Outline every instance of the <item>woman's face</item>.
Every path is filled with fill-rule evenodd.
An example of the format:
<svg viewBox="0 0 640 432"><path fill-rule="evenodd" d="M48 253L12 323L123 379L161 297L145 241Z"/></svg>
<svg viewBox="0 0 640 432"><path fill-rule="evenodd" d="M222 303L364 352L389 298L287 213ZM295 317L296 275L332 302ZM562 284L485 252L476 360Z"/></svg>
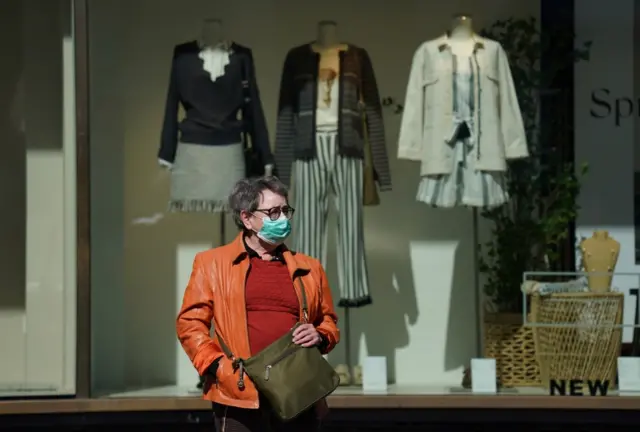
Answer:
<svg viewBox="0 0 640 432"><path fill-rule="evenodd" d="M256 211L252 214L244 211L242 215L243 222L246 228L251 231L256 232L260 231L263 225L263 217L269 217L270 213L277 212L288 205L286 199L282 196L275 193L268 189L261 192L260 202Z"/></svg>

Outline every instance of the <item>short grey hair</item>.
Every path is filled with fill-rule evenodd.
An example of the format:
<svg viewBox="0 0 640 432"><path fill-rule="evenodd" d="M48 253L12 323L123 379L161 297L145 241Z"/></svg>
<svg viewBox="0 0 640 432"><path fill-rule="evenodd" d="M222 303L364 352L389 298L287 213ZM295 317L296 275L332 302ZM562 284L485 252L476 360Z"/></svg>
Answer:
<svg viewBox="0 0 640 432"><path fill-rule="evenodd" d="M289 192L287 186L275 176L265 176L261 177L242 179L235 184L228 198L228 203L234 222L243 231L245 227L240 215L242 211L253 213L258 209L262 193L267 190L284 197L288 201Z"/></svg>

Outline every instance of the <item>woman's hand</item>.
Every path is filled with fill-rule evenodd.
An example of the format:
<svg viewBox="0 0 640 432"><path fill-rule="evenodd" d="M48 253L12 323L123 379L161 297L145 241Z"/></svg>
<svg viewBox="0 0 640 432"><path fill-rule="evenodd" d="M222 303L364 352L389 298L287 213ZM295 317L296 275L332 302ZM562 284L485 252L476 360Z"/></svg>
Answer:
<svg viewBox="0 0 640 432"><path fill-rule="evenodd" d="M322 337L316 329L312 324L307 323L299 326L294 330L293 335L293 342L306 348L315 346L321 343Z"/></svg>

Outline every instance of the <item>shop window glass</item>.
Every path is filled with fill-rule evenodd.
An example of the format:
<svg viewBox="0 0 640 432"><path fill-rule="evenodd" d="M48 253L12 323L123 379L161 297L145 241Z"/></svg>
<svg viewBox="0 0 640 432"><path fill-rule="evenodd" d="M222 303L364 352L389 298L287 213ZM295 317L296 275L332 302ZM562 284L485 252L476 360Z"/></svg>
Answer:
<svg viewBox="0 0 640 432"><path fill-rule="evenodd" d="M396 394L471 393L468 370L474 358L496 357L501 393L537 395L549 394L538 368L533 327L522 328L523 316L532 306L519 295L524 270L576 270L571 217L566 220L571 236L554 226L554 245L533 245L540 260L518 261L526 246L505 243L540 241L523 228L538 211L538 201L550 199L562 175L570 189L570 172L563 170L575 161L597 165L593 155L571 150L579 115L573 128L573 62L562 65L563 77L541 78L526 67L546 68L550 61L540 58L538 39L565 42L545 45L545 52L574 45L588 52L556 52L551 62L577 55L578 68L587 68L592 19L585 10L575 11L587 24L576 25L576 33L547 33L567 25L548 24L542 1L425 2L416 0L391 9L389 2L325 2L324 11L337 11L330 21L317 16L317 9L292 2L245 1L212 8L207 1L139 0L97 0L89 9L91 158L92 382L94 395L111 397L200 396L200 378L176 337L176 321L196 254L232 241L239 235L232 218L220 211L234 182L247 175L244 133L258 152L249 165L272 170L292 188L294 234L289 245L324 262L334 298L343 340L326 358L347 382L337 393L362 395L362 369L372 357L384 357L389 391ZM501 210L532 213L518 220L513 233L493 229L500 213L482 210L503 206ZM329 193L327 241L323 240L324 192ZM612 230L582 223L577 233ZM590 170L583 197L595 198ZM476 246L495 240L502 262L489 249ZM367 189L369 174L379 188ZM536 201L531 208L513 204ZM507 185L519 178L520 189ZM364 196L347 193L362 189ZM276 157L270 160L268 144Z"/></svg>
<svg viewBox="0 0 640 432"><path fill-rule="evenodd" d="M640 2L630 1L618 4L605 16L600 14L595 4L577 3L575 13L576 32L592 42L589 60L575 65L575 162L588 165L588 172L581 180L580 209L576 224L576 260L578 269L589 273L581 280L587 284L594 302L591 312L595 312L596 303L601 307L607 302L624 301L616 306L623 314L616 319L621 324L621 336L608 338L610 342L621 345L616 350L624 357L637 357L640 351L638 327L638 289L640 282L637 258L638 250L637 224L638 146L637 128L638 110L637 90ZM620 385L613 390L626 394L629 377L628 366L618 368L611 362L611 369L615 368ZM611 144L603 148L600 144L603 140ZM607 319L615 319L613 311ZM612 334L618 333L617 329L611 329Z"/></svg>
<svg viewBox="0 0 640 432"><path fill-rule="evenodd" d="M71 3L65 0L7 0L0 4L0 39L3 66L0 70L0 134L2 138L2 156L0 160L0 195L3 209L0 222L0 345L0 397L20 397L75 394L75 376L75 158L73 30L71 26Z"/></svg>

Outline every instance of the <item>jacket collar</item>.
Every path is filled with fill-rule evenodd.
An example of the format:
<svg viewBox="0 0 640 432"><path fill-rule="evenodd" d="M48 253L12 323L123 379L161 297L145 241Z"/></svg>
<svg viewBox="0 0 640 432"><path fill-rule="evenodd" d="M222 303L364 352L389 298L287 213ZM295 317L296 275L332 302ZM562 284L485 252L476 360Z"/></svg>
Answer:
<svg viewBox="0 0 640 432"><path fill-rule="evenodd" d="M223 40L218 44L214 46L208 46L201 38L195 41L197 45L199 50L203 50L209 48L213 49L218 48L225 51L229 52L229 54L232 54L234 50L234 42L230 40Z"/></svg>
<svg viewBox="0 0 640 432"><path fill-rule="evenodd" d="M300 273L305 274L309 272L310 270L309 266L300 259L295 252L288 249L286 245L282 245L281 254L286 264L292 279ZM244 233L241 231L229 246L230 247L234 258L233 263L235 265L242 263L244 261L249 259L249 255L246 249L244 239Z"/></svg>
<svg viewBox="0 0 640 432"><path fill-rule="evenodd" d="M443 35L437 39L437 45L440 52L444 51L450 48L450 38L448 32ZM483 40L485 39L474 33L472 36L472 40L474 41L474 53L480 49L484 49L485 45Z"/></svg>

